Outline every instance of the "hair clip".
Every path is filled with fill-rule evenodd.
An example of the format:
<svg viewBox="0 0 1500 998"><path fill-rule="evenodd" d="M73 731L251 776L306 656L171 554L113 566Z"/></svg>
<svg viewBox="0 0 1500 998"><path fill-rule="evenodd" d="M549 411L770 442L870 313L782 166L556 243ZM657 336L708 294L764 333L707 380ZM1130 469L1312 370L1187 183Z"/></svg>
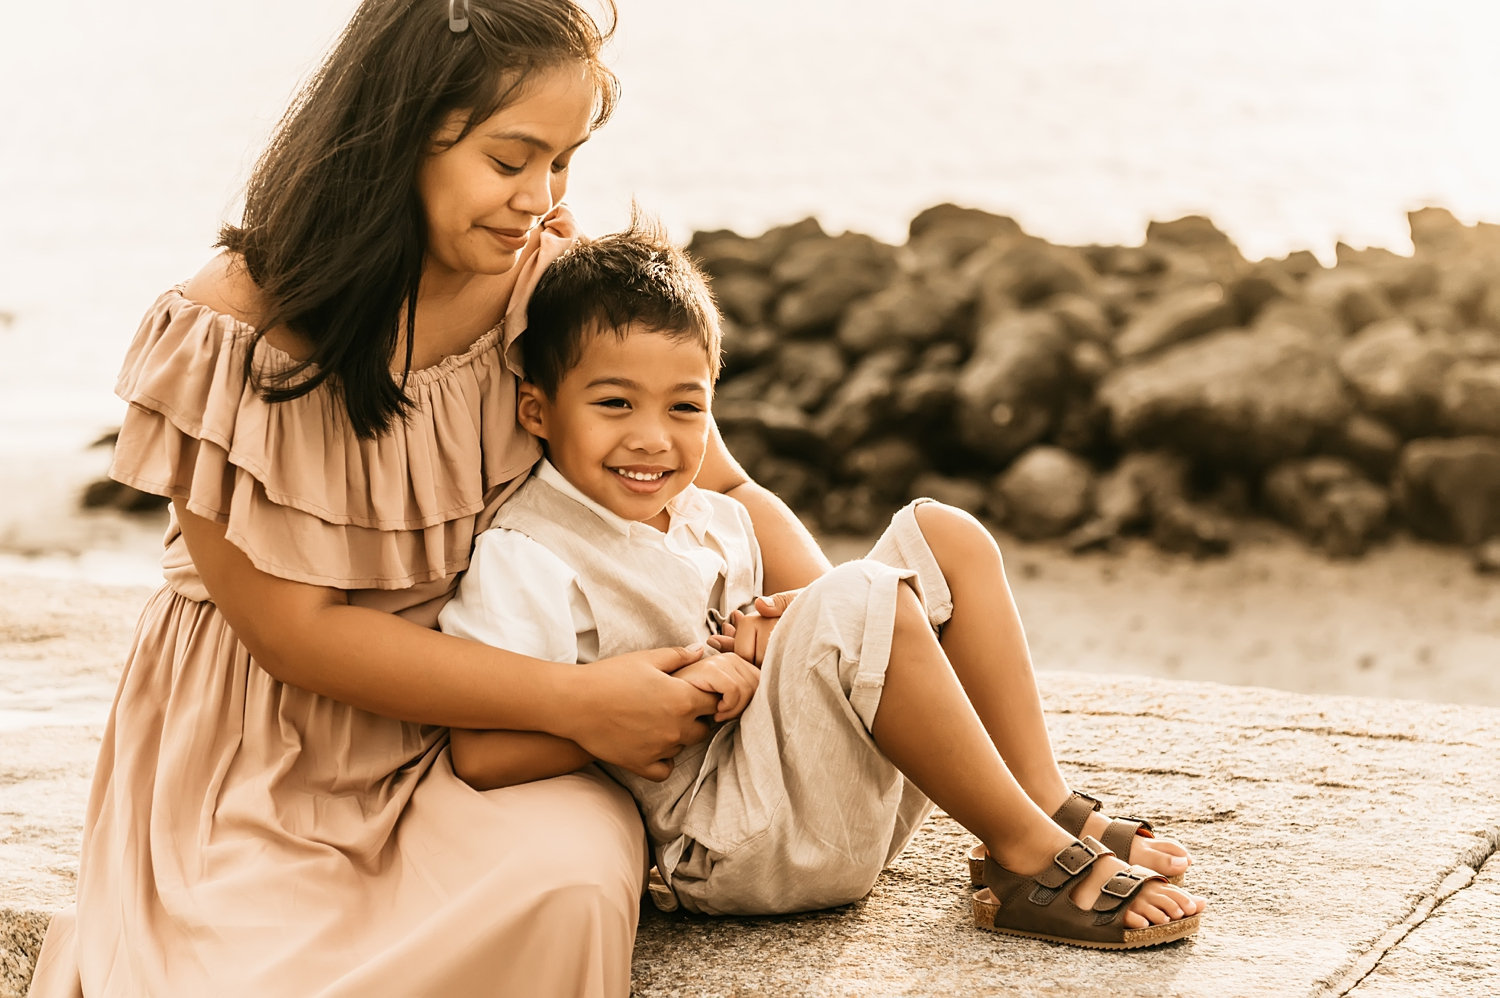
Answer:
<svg viewBox="0 0 1500 998"><path fill-rule="evenodd" d="M458 34L467 31L469 27L470 0L462 0L462 14L458 10L459 0L449 0L449 28L451 32Z"/></svg>

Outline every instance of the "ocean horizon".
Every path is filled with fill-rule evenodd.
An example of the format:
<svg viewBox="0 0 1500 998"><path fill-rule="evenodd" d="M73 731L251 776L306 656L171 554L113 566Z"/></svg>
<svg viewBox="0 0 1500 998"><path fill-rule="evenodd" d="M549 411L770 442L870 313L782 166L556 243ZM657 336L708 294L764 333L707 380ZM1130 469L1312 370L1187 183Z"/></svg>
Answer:
<svg viewBox="0 0 1500 998"><path fill-rule="evenodd" d="M891 2L763 0L755 5L625 0L609 59L625 84L620 111L577 158L569 200L587 231L617 228L635 197L684 240L694 229L729 227L748 233L813 215L830 231L853 229L898 243L915 212L945 200L1009 214L1034 234L1065 243L1139 243L1148 220L1206 213L1253 258L1307 248L1330 260L1335 241L1407 250L1405 211L1430 203L1447 207L1465 221L1500 221L1499 134L1488 122L1500 75L1488 41L1500 35L1500 9L1455 3L1351 2L1208 5L1180 0L1038 4L984 0L920 6ZM0 336L11 362L0 369L0 455L14 466L80 447L119 418L113 378L140 315L161 290L191 275L209 255L219 224L236 216L240 192L260 147L289 99L355 6L353 0L263 0L253 5L208 5L181 0L83 1L67 6L13 5L0 22Z"/></svg>

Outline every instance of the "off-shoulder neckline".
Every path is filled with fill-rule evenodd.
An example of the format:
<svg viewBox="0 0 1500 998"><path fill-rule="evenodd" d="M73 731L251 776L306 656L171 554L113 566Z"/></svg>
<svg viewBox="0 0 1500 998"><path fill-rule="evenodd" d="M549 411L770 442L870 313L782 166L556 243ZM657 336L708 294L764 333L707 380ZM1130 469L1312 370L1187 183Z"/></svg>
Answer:
<svg viewBox="0 0 1500 998"><path fill-rule="evenodd" d="M443 379L452 371L468 367L477 359L491 352L497 361L501 358L497 347L503 331L503 321L496 324L478 337L462 352L448 355L431 365L410 371L407 384L424 384ZM201 311L234 330L237 336L253 336L255 329L251 324L239 318L187 297L186 292L187 282L181 282L166 293L174 297L181 308ZM275 361L290 366L300 362L295 356L262 338L256 348L257 352L264 351Z"/></svg>

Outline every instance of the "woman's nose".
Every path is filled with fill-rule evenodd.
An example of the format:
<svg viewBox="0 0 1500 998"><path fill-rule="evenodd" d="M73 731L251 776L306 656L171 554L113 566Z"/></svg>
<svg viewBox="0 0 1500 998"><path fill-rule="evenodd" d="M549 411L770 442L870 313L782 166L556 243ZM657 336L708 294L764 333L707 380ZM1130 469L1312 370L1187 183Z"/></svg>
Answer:
<svg viewBox="0 0 1500 998"><path fill-rule="evenodd" d="M519 179L520 183L511 200L512 207L521 212L538 217L546 215L553 206L552 187L549 170L527 170Z"/></svg>

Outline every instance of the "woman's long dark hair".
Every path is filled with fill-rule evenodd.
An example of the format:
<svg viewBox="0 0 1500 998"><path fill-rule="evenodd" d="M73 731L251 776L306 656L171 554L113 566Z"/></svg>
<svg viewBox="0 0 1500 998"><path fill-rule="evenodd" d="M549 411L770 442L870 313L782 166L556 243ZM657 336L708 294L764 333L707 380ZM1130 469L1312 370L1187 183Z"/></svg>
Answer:
<svg viewBox="0 0 1500 998"><path fill-rule="evenodd" d="M426 247L426 221L415 187L418 168L453 112L468 114L462 136L515 98L535 71L578 60L592 69L598 91L593 127L606 121L618 98L618 81L599 61L600 48L614 30L614 0L601 0L610 18L605 28L569 0L469 0L469 29L458 34L449 29L449 0L364 0L323 65L303 88L279 124L249 181L242 223L221 228L219 245L242 256L267 305L246 358L246 376L267 401L280 402L306 395L325 381L340 395L352 428L360 437L377 437L410 408L404 378L411 371L416 300ZM311 343L311 354L291 369L268 371L254 362L255 346L277 325L284 325ZM399 383L390 373L403 322L406 330L405 362Z"/></svg>

